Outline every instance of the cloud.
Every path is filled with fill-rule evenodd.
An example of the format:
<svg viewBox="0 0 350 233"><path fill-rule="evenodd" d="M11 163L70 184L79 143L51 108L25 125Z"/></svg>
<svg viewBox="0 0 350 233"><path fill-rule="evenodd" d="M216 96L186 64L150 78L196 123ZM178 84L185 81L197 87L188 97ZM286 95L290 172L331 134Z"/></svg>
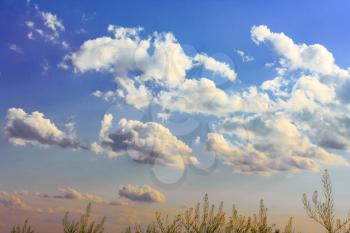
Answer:
<svg viewBox="0 0 350 233"><path fill-rule="evenodd" d="M264 81L261 85L261 88L263 91L270 92L274 95L272 96L281 97L287 97L288 95L288 86L290 82L288 79L281 76L279 76L272 79Z"/></svg>
<svg viewBox="0 0 350 233"><path fill-rule="evenodd" d="M61 46L62 44L62 48L66 50L70 50L70 44L68 42L64 41L62 41Z"/></svg>
<svg viewBox="0 0 350 233"><path fill-rule="evenodd" d="M242 61L243 62L245 63L254 61L254 57L247 55L244 51L240 50L236 50L234 51L238 54Z"/></svg>
<svg viewBox="0 0 350 233"><path fill-rule="evenodd" d="M128 202L119 200L113 201L109 201L99 196L90 194L82 193L79 191L75 189L71 188L59 188L58 190L59 194L55 195L44 194L38 193L37 196L43 198L65 199L70 200L81 200L94 203L97 204L104 204L116 206L123 206L128 205Z"/></svg>
<svg viewBox="0 0 350 233"><path fill-rule="evenodd" d="M72 54L72 61L75 68L82 73L90 70L110 72L114 73L118 77L125 77L130 71L140 72L140 75L135 77L141 82L147 80L151 80L160 85L173 86L178 85L184 80L186 72L191 66L191 59L187 57L182 48L171 33L164 33L154 34L152 42L149 38L141 39L139 34L142 30L139 28L128 28L109 26L109 31L113 31L114 37L102 37L87 41L83 43L78 51ZM153 52L151 55L148 51L152 48Z"/></svg>
<svg viewBox="0 0 350 233"><path fill-rule="evenodd" d="M114 206L128 206L129 204L129 202L121 200L117 200L119 201L113 201L109 202L109 205Z"/></svg>
<svg viewBox="0 0 350 233"><path fill-rule="evenodd" d="M166 199L164 194L148 185L140 186L139 186L128 184L129 185L124 185L119 187L119 194L120 196L128 199L134 201L142 202L157 203L161 203L165 202Z"/></svg>
<svg viewBox="0 0 350 233"><path fill-rule="evenodd" d="M25 25L29 28L33 28L35 25L36 24L32 21L28 20L29 21L25 21Z"/></svg>
<svg viewBox="0 0 350 233"><path fill-rule="evenodd" d="M50 66L47 60L45 59L44 58L40 65L41 66L42 74L46 74L50 69Z"/></svg>
<svg viewBox="0 0 350 233"><path fill-rule="evenodd" d="M223 115L229 112L238 111L242 109L242 99L237 95L231 95L227 94L219 88L217 88L214 82L206 78L202 78L198 80L194 79L189 79L184 82L181 86L173 90L169 91L161 91L156 101L162 106L167 109L180 112L194 113L198 113L218 115Z"/></svg>
<svg viewBox="0 0 350 233"><path fill-rule="evenodd" d="M118 79L118 83L122 88L124 90L120 90L116 92L117 96L118 96L124 99L126 103L133 106L138 109L140 109L144 107L149 105L151 102L153 97L151 91L147 89L145 85L141 84L137 87L135 85L135 81L132 80L127 78L120 78Z"/></svg>
<svg viewBox="0 0 350 233"><path fill-rule="evenodd" d="M38 194L37 196L46 198L50 198L67 199L72 200L76 199L90 201L88 202L101 203L106 203L106 201L101 197L94 195L88 194L84 194L75 189L71 188L58 188L58 192L61 194L56 195L42 194Z"/></svg>
<svg viewBox="0 0 350 233"><path fill-rule="evenodd" d="M65 55L62 59L57 65L57 67L64 70L68 70L70 66L67 64L67 61L70 60L70 56L69 55Z"/></svg>
<svg viewBox="0 0 350 233"><path fill-rule="evenodd" d="M156 33L145 35L142 27L128 28L109 25L108 30L111 35L85 41L78 50L67 56L66 61L70 60L77 73L84 73L90 71L106 73L114 78L116 90L96 91L92 95L107 101L121 100L138 109L143 109L152 104L158 105L167 114L157 113L166 120L174 112L211 116L214 123L213 132L208 135L208 148L217 154L219 159L239 172L261 174L265 175L280 172L318 171L322 166L332 164L348 166L348 162L342 157L337 155L338 151L348 151L350 147L350 127L347 101L348 71L336 65L334 57L324 46L317 44L296 43L283 33L272 32L266 25L254 26L251 30L251 37L256 44L270 43L278 55L279 59L274 77L268 80L262 80L260 84L239 88L225 88L204 76L200 76L194 71L199 67L224 77L230 81L234 81L237 75L236 71L224 62L219 61L203 53L188 55L172 33ZM106 114L101 124L99 140L91 145L91 149L98 153L103 153L111 157L127 154L134 160L142 163L167 165L182 168L187 163L198 163L191 149L177 138L166 128L158 123L134 121L122 119L115 129L112 124L113 118ZM238 49L237 53L244 63L254 59Z"/></svg>
<svg viewBox="0 0 350 233"><path fill-rule="evenodd" d="M219 61L203 53L198 53L191 57L185 53L181 45L172 33L156 33L147 37L143 37L143 27L128 28L109 25L108 30L113 36L107 36L85 41L80 47L78 51L74 52L70 57L72 63L77 72L84 73L90 71L109 73L115 76L114 81L117 85L117 89L103 92L99 90L95 91L93 95L106 101L114 101L121 99L130 105L138 109L142 109L154 102L162 107L171 111L175 111L208 115L227 115L237 112L266 111L272 103L267 94L254 87L235 93L229 93L219 87L212 81L205 77L187 77L190 70L200 66L207 70L220 75L232 81L236 79L237 73L227 63ZM94 148L98 150L98 145L94 144Z"/></svg>
<svg viewBox="0 0 350 233"><path fill-rule="evenodd" d="M257 44L269 42L281 57L280 64L284 67L288 69L293 70L300 69L309 71L324 75L337 76L344 77L349 75L348 71L340 68L335 64L335 60L331 52L330 52L323 46L319 44L314 44L308 45L304 43L297 44L290 38L283 33L277 33L273 32L265 25L261 25L259 26L253 26L251 29L251 37L253 41Z"/></svg>
<svg viewBox="0 0 350 233"><path fill-rule="evenodd" d="M24 195L23 193L21 194L2 192L0 190L0 208L1 206L8 209L23 211L29 211L39 213L41 213L46 210L39 208L38 208L31 206L25 202L22 198Z"/></svg>
<svg viewBox="0 0 350 233"><path fill-rule="evenodd" d="M205 54L198 54L194 56L193 60L199 64L203 65L205 69L206 69L213 72L228 78L229 80L233 81L235 80L237 75L235 71L232 69L230 67L227 63L222 62L218 61L213 58L208 56Z"/></svg>
<svg viewBox="0 0 350 233"><path fill-rule="evenodd" d="M19 54L23 54L23 51L18 45L14 44L10 44L9 47L10 50L15 52Z"/></svg>
<svg viewBox="0 0 350 233"><path fill-rule="evenodd" d="M118 95L117 93L113 91L109 91L103 92L99 90L94 91L92 94L92 95L96 97L104 100L108 102L116 100Z"/></svg>
<svg viewBox="0 0 350 233"><path fill-rule="evenodd" d="M65 28L61 20L59 20L57 16L54 14L50 12L41 12L41 15L44 21L45 26L49 28L50 29L55 32L60 31L64 31L65 29Z"/></svg>
<svg viewBox="0 0 350 233"><path fill-rule="evenodd" d="M192 69L200 66L207 70L220 75L232 81L236 78L237 74L227 63L219 61L203 53L196 54L192 57L186 54L183 48L172 33L160 33L156 32L148 36L143 36L143 27L128 28L109 25L108 30L112 35L89 40L85 41L78 50L70 55L70 59L76 71L82 73L93 71L113 74L115 78L114 81L117 85L117 90L103 92L99 91L95 92L96 96L100 97L105 100L111 100L122 99L128 104L140 109L148 106L158 95L160 91L167 91L176 89L182 86L187 80L188 72Z"/></svg>
<svg viewBox="0 0 350 233"><path fill-rule="evenodd" d="M267 114L245 117L234 117L226 119L219 125L219 130L232 139L232 143L226 139L223 134L217 133L208 133L207 147L209 151L215 152L218 157L225 163L233 167L235 171L246 173L255 173L267 175L278 172L288 172L315 171L319 170L320 165L326 164L349 165L347 161L341 157L327 151L321 147L312 143L292 121L284 113Z"/></svg>
<svg viewBox="0 0 350 233"><path fill-rule="evenodd" d="M265 81L261 86L263 90L269 92L276 101L275 111L284 112L298 126L301 134L316 145L325 150L335 153L342 151L349 151L350 144L348 139L350 135L349 120L349 116L347 112L349 108L345 93L349 82L348 70L343 69L336 65L332 54L323 46L318 44L312 45L307 45L303 43L297 44L283 33L274 33L266 26L252 27L252 38L257 43L270 42L281 57L281 70L301 70L302 74L297 76L293 73L289 73L281 72L281 76L274 79Z"/></svg>
<svg viewBox="0 0 350 233"><path fill-rule="evenodd" d="M29 209L29 207L18 195L6 193L7 192L0 192L0 205L4 206L5 208L16 209Z"/></svg>
<svg viewBox="0 0 350 233"><path fill-rule="evenodd" d="M164 108L174 111L190 113L198 113L206 115L223 116L238 112L260 112L267 111L271 104L270 98L267 94L259 92L258 88L252 87L244 91L229 94L217 87L213 81L205 78L198 79L188 79L180 87L170 91L161 91L157 98L157 103L161 105Z"/></svg>
<svg viewBox="0 0 350 233"><path fill-rule="evenodd" d="M33 40L37 39L36 38L35 34L36 35L41 37L45 39L45 40L55 44L61 44L61 42L59 42L60 33L65 31L65 28L62 20L58 18L58 17L55 13L49 12L41 11L37 5L34 5L34 9L36 14L40 16L40 21L38 21L34 22L33 20L29 20L25 21L25 25L26 25L29 31L27 34L28 39ZM66 46L62 44L63 48L64 47ZM28 5L31 6L31 4Z"/></svg>
<svg viewBox="0 0 350 233"><path fill-rule="evenodd" d="M83 147L76 136L73 129L70 126L70 132L66 133L57 128L55 124L45 117L43 113L36 111L30 114L26 113L23 109L19 108L9 108L7 114L7 119L4 130L5 135L8 140L12 143L16 145L23 145L30 144L44 146L51 146L55 145L64 148L69 148L78 149Z"/></svg>
<svg viewBox="0 0 350 233"><path fill-rule="evenodd" d="M318 108L312 112L308 113L304 113L294 114L294 117L299 123L307 133L311 139L313 141L323 148L336 152L345 151L350 152L350 123L348 111L348 107L344 107L343 105L336 106L332 106L332 105L327 108Z"/></svg>
<svg viewBox="0 0 350 233"><path fill-rule="evenodd" d="M138 36L138 34L144 30L142 27L130 28L122 27L109 24L107 30L110 32L114 34L115 38L124 38L129 37Z"/></svg>
<svg viewBox="0 0 350 233"><path fill-rule="evenodd" d="M286 102L284 107L291 111L301 111L306 109L311 112L315 111L316 108L324 108L325 105L333 103L335 101L336 95L334 87L321 82L317 76L309 76L302 75L295 83L291 92L289 98Z"/></svg>
<svg viewBox="0 0 350 233"><path fill-rule="evenodd" d="M199 162L192 153L192 149L173 135L166 127L154 122L149 122L145 123L134 120L120 119L117 129L111 130L113 118L111 114L106 114L101 123L101 128L99 136L99 142L91 144L91 149L97 153L104 153L111 157L114 157L122 155L126 153L135 161L142 163L164 165L182 169L184 168L185 164L195 164Z"/></svg>

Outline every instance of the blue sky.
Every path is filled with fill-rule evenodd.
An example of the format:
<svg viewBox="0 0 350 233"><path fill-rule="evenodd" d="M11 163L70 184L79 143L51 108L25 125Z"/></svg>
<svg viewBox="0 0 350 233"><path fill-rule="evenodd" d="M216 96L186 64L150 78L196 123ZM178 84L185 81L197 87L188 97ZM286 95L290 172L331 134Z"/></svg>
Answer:
<svg viewBox="0 0 350 233"><path fill-rule="evenodd" d="M112 222L109 229L127 225L127 218L147 220L151 212L161 209L170 212L186 203L195 203L206 191L215 201L236 202L245 213L253 212L260 198L265 199L272 212L272 219L278 223L284 223L289 215L295 215L300 227L306 224L316 231L315 226L305 218L300 200L301 194L319 188L320 171L327 168L331 171L341 214L347 213L346 198L350 193L345 184L349 171L350 123L348 93L350 75L349 71L350 33L348 24L350 3L346 1L105 1L15 1L5 0L0 2L0 95L0 121L2 132L0 140L0 192L0 213L10 213L8 225L0 225L0 229L8 229L16 216L33 215L35 224L48 217L56 227L60 220L60 205L75 211L90 201L95 202L100 213L122 220ZM138 192L146 192L151 198L135 200ZM13 201L15 197L23 198L24 206ZM57 209L49 214L45 207L49 206ZM139 206L146 209L141 213L134 213ZM3 203L10 198L12 205ZM64 197L57 200L57 192ZM109 206L104 212L103 205Z"/></svg>

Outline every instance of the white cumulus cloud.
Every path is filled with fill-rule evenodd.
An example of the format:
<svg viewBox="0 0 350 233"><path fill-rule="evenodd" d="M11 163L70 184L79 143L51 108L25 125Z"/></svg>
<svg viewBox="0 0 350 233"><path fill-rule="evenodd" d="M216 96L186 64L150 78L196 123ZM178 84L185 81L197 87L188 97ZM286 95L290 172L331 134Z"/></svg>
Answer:
<svg viewBox="0 0 350 233"><path fill-rule="evenodd" d="M226 136L235 139L230 142L223 134L217 133L212 133L208 134L207 146L209 150L214 152L227 164L234 167L234 171L248 173L256 173L269 175L276 172L286 171L291 172L298 172L310 170L317 171L322 164L335 164L349 166L348 162L341 157L334 154L311 142L305 134L284 114L277 113L266 115L257 115L249 117L234 117L226 119L222 122L219 128Z"/></svg>
<svg viewBox="0 0 350 233"><path fill-rule="evenodd" d="M307 70L311 72L315 72L323 75L338 76L344 77L349 75L348 71L340 68L335 64L335 60L331 52L328 51L323 45L319 44L313 44L309 45L304 43L296 43L289 37L283 33L279 33L273 32L265 25L261 25L259 26L253 26L251 30L251 36L254 42L257 44L268 42L272 45L277 52L282 58L280 61L281 65L287 68L292 70L299 69Z"/></svg>
<svg viewBox="0 0 350 233"><path fill-rule="evenodd" d="M235 71L232 69L230 67L227 63L218 61L215 59L206 55L207 54L198 54L192 59L196 62L204 66L204 68L208 70L228 78L229 80L233 81L235 80L237 75Z"/></svg>
<svg viewBox="0 0 350 233"><path fill-rule="evenodd" d="M183 169L186 164L193 164L198 163L197 159L192 153L191 147L189 147L175 136L165 127L160 124L153 122L148 122L144 123L139 121L134 120L120 119L117 129L111 131L113 116L107 113L101 123L101 128L98 143L93 143L91 147L96 153L105 153L111 157L115 157L120 155L127 154L134 160L141 163L165 165L181 169Z"/></svg>

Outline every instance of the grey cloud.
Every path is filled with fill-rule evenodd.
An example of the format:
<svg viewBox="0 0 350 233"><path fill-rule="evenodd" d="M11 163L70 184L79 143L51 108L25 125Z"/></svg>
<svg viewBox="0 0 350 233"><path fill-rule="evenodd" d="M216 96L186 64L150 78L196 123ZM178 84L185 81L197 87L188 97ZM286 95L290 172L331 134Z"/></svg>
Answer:
<svg viewBox="0 0 350 233"><path fill-rule="evenodd" d="M44 114L36 111L30 114L26 113L23 109L19 108L9 108L7 114L7 119L4 130L5 135L8 140L12 143L18 145L22 145L31 144L45 146L51 146L55 145L64 148L71 148L75 149L84 148L84 147L76 136L73 132L66 133L57 128L56 125L46 118ZM68 130L72 132L72 129Z"/></svg>
<svg viewBox="0 0 350 233"><path fill-rule="evenodd" d="M102 121L99 142L92 144L92 149L98 153L104 153L112 157L116 157L126 153L134 160L141 163L151 164L155 164L171 166L176 168L183 169L185 165L190 163L195 164L199 162L192 153L191 147L189 147L170 132L170 130L160 124L153 122L148 122L144 123L139 121L122 119L119 122L117 129L109 132L112 125L113 116L107 113Z"/></svg>

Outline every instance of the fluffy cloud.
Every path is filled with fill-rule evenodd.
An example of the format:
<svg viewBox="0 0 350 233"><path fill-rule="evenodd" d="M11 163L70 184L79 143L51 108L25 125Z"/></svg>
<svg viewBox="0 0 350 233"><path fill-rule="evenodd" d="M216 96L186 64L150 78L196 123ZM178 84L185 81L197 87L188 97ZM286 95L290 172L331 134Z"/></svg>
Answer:
<svg viewBox="0 0 350 233"><path fill-rule="evenodd" d="M120 196L128 199L134 201L143 202L147 202L151 203L154 202L161 203L165 202L166 199L164 194L148 185L141 186L137 186L129 184L128 185L120 186L119 189L119 194Z"/></svg>
<svg viewBox="0 0 350 233"><path fill-rule="evenodd" d="M202 78L198 80L194 79L189 79L184 82L180 87L170 91L162 91L159 95L157 99L158 103L165 108L175 111L193 113L200 113L218 115L223 115L229 112L237 111L242 109L242 101L240 97L236 95L230 95L226 93L222 90L216 87L215 83L207 78Z"/></svg>
<svg viewBox="0 0 350 233"><path fill-rule="evenodd" d="M127 77L129 72L138 72L141 74L135 77L139 82L151 80L160 85L171 86L175 86L180 84L185 79L186 71L191 68L192 64L191 60L184 52L181 46L176 40L174 36L170 33L166 33L154 34L153 39L141 39L139 33L143 30L140 28L128 28L109 26L110 31L113 31L115 37L102 37L84 42L78 51L72 55L72 61L75 68L82 73L90 70L110 72L114 73L118 77ZM153 53L151 54L148 52L152 47Z"/></svg>
<svg viewBox="0 0 350 233"><path fill-rule="evenodd" d="M315 72L323 75L338 76L349 76L348 71L340 68L335 64L335 60L332 54L323 46L319 44L314 44L308 45L303 43L297 44L290 38L283 33L277 33L273 32L265 25L261 25L252 27L251 32L251 36L254 42L258 44L265 42L269 42L274 48L278 54L282 56L280 63L285 67L292 70L299 69L307 70L311 72Z"/></svg>
<svg viewBox="0 0 350 233"><path fill-rule="evenodd" d="M348 112L349 108L339 103L334 105L331 105L325 108L318 107L312 112L308 112L306 111L297 113L293 113L292 117L296 120L311 139L313 141L323 148L334 151L345 151L350 152L350 116Z"/></svg>
<svg viewBox="0 0 350 233"><path fill-rule="evenodd" d="M158 95L159 91L155 91L155 87L159 90L173 90L182 86L187 80L188 72L192 69L200 66L207 70L224 77L232 81L236 78L237 74L227 63L219 61L205 54L196 54L192 57L187 55L181 45L172 33L154 33L150 36L146 37L142 36L143 28L139 27L135 28L126 28L109 25L108 30L113 36L107 36L85 41L77 51L70 55L70 58L74 67L78 72L83 73L91 70L110 73L116 76L114 80L118 87L117 91L95 92L96 95L106 100L114 100L118 98L122 99L127 103L137 108L143 108L149 105Z"/></svg>
<svg viewBox="0 0 350 233"><path fill-rule="evenodd" d="M336 65L333 56L324 46L317 44L313 45L297 44L283 33L277 33L271 32L269 28L265 26L252 27L252 38L258 44L264 42L270 42L281 57L280 63L283 69L292 70L301 70L303 74L296 77L292 74L282 72L283 76L270 80L265 81L261 86L261 88L271 94L276 101L276 109L272 111L279 111L287 114L292 121L299 127L300 133L311 142L323 150L331 151L335 153L342 151L349 151L350 144L348 139L350 135L348 105L345 94L349 81L348 70L343 69ZM311 75L305 75L308 71ZM342 78L334 78L334 76Z"/></svg>
<svg viewBox="0 0 350 233"><path fill-rule="evenodd" d="M109 25L108 30L112 35L85 41L78 50L69 57L76 71L83 73L91 70L113 74L117 89L104 92L96 91L93 95L109 101L121 98L128 104L140 109L148 106L152 103L158 104L170 114L174 112L215 116L214 120L222 119L212 130L217 131L208 135L207 148L217 153L218 157L237 171L249 173L269 174L285 171L289 172L316 171L323 165L333 164L348 165L346 160L335 154L337 150L349 150L350 124L348 111L350 108L342 103L348 99L346 92L348 71L337 66L332 54L322 45L297 43L283 33L272 32L267 26L256 26L251 29L251 37L256 44L267 43L272 45L280 58L276 76L270 80L264 80L261 84L240 89L222 89L212 81L205 77L196 77L197 73L189 71L199 67L224 77L231 81L236 79L237 73L227 64L201 53L190 56L185 53L183 48L172 33L155 33L147 37L143 36L143 28L124 28ZM92 144L91 149L98 153L106 153L110 158L127 153L132 159L144 163L169 165L175 167L183 168L186 163L198 163L190 148L171 134L169 130L159 124L151 122L146 123L122 119L116 129L112 130L112 116L106 115L102 123L98 142ZM243 61L252 60L243 51L236 51Z"/></svg>
<svg viewBox="0 0 350 233"><path fill-rule="evenodd" d="M228 78L229 80L233 81L235 80L237 75L235 71L231 69L229 65L226 63L215 60L215 59L204 54L198 54L192 59L196 62L202 65L206 69L213 72Z"/></svg>
<svg viewBox="0 0 350 233"><path fill-rule="evenodd" d="M301 76L295 83L290 94L288 99L283 107L291 111L302 111L306 109L311 112L315 111L316 108L325 108L325 105L333 103L335 101L336 95L334 87L321 82L318 77L310 76Z"/></svg>
<svg viewBox="0 0 350 233"><path fill-rule="evenodd" d="M144 123L139 121L131 120L121 119L116 130L111 131L113 116L107 113L101 123L101 128L99 138L99 143L93 143L91 147L96 153L105 153L111 157L119 156L126 153L134 160L141 163L166 165L177 168L183 169L186 164L192 164L199 163L192 153L192 150L184 143L173 135L171 133L168 129L158 123L150 122Z"/></svg>
<svg viewBox="0 0 350 233"><path fill-rule="evenodd" d="M94 96L104 100L104 101L111 102L115 101L119 98L124 99L126 103L138 109L142 109L150 104L153 98L153 96L151 92L146 86L142 84L136 85L135 81L131 79L127 78L121 78L121 77L116 80L120 87L120 89L113 91L109 91L103 92L99 90L92 93Z"/></svg>
<svg viewBox="0 0 350 233"><path fill-rule="evenodd" d="M288 95L288 85L290 82L290 80L280 76L277 77L269 80L264 81L261 85L261 89L267 92L270 92L274 95L272 96L281 97L287 97Z"/></svg>
<svg viewBox="0 0 350 233"><path fill-rule="evenodd" d="M124 99L126 103L135 107L136 108L140 109L150 104L152 100L152 95L151 91L146 88L145 85L141 84L137 87L135 85L135 81L132 80L127 78L120 78L118 79L118 83L122 88L124 90L121 90L117 91L117 96L118 96Z"/></svg>
<svg viewBox="0 0 350 233"><path fill-rule="evenodd" d="M272 103L268 95L259 91L256 87L251 87L244 91L236 93L227 93L217 87L213 81L205 78L198 79L189 79L184 82L182 86L170 91L162 91L157 98L157 103L161 105L164 108L174 111L190 113L198 113L217 116L222 116L237 112L262 112L267 111Z"/></svg>
<svg viewBox="0 0 350 233"><path fill-rule="evenodd" d="M237 172L268 174L281 171L298 172L305 170L309 170L313 171L318 170L320 165L325 164L335 164L349 166L348 162L341 157L329 152L317 145L313 144L291 120L285 114L278 113L271 115L259 115L248 117L234 117L224 120L220 126L220 130L231 138L236 139L231 144L222 134L214 133L208 134L207 149L213 152L227 164L232 166Z"/></svg>
<svg viewBox="0 0 350 233"><path fill-rule="evenodd" d="M72 124L67 125L69 133L66 133L57 128L55 124L45 117L43 113L35 111L30 114L26 113L23 109L19 108L9 108L7 114L7 121L4 130L6 138L12 143L18 145L35 144L33 145L50 146L54 145L66 148L72 148L77 149L82 147L74 132L74 128Z"/></svg>
<svg viewBox="0 0 350 233"><path fill-rule="evenodd" d="M102 37L91 40L85 41L77 52L72 55L72 61L74 66L77 70L81 72L85 72L90 70L101 71L117 72L120 74L126 73L129 69L133 69L134 64L134 54L138 54L134 51L138 50L144 52L149 46L147 41L143 42L139 44L139 38L121 38Z"/></svg>

